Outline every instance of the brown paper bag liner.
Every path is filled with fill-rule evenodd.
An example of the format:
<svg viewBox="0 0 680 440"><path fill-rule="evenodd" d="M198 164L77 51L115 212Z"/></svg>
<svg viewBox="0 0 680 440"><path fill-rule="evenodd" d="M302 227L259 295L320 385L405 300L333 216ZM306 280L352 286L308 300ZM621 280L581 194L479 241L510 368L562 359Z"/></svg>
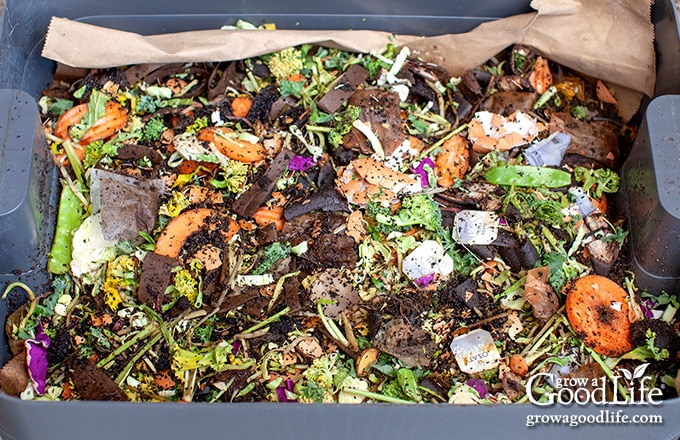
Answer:
<svg viewBox="0 0 680 440"><path fill-rule="evenodd" d="M530 5L537 11L484 23L467 33L426 37L365 30L330 31L324 30L206 30L148 36L96 26L56 17L51 20L42 53L44 57L74 67L101 68L144 63L204 62L243 59L302 44L315 44L357 52L368 53L382 48L389 42L408 47L413 55L445 67L454 77L476 67L509 46L516 44L530 46L549 59L582 73L605 81L615 92L622 118L627 121L635 114L644 95L653 96L655 77L654 29L650 19L651 0L534 0Z"/></svg>

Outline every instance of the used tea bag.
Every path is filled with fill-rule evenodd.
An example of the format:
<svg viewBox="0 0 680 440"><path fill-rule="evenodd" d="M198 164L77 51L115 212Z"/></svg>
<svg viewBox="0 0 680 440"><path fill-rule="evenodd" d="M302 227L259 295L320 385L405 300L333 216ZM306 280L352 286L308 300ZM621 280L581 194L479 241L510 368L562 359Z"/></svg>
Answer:
<svg viewBox="0 0 680 440"><path fill-rule="evenodd" d="M101 227L103 238L107 240L128 240L136 244L142 241L138 231L150 233L154 228L159 207L159 199L165 187L161 179L142 180L100 169L93 169L91 176L91 196L94 214L101 213Z"/></svg>

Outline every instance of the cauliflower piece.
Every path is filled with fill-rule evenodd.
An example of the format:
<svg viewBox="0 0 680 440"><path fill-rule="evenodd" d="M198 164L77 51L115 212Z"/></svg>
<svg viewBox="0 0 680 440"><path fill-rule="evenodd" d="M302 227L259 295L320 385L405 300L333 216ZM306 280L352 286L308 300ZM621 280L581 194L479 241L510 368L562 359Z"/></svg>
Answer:
<svg viewBox="0 0 680 440"><path fill-rule="evenodd" d="M298 49L292 48L287 48L275 53L269 60L267 64L272 74L276 77L277 81L280 81L288 79L293 75L299 72L303 67L303 59L302 54Z"/></svg>

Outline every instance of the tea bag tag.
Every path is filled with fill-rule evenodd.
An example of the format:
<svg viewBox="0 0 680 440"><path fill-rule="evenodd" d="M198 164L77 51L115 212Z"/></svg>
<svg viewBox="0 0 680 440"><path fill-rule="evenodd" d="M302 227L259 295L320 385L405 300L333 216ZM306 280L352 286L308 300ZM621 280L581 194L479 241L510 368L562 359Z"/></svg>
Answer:
<svg viewBox="0 0 680 440"><path fill-rule="evenodd" d="M596 209L587 194L580 188L575 187L569 189L569 193L575 197L575 201L574 203L578 208L583 218L587 217L587 216L596 211Z"/></svg>
<svg viewBox="0 0 680 440"><path fill-rule="evenodd" d="M567 133L561 132L555 132L547 138L530 146L525 150L524 155L528 163L533 166L559 166L572 138Z"/></svg>
<svg viewBox="0 0 680 440"><path fill-rule="evenodd" d="M460 244L471 245L487 245L493 243L498 236L499 219L496 213L485 211L462 210L455 217L452 235L455 241Z"/></svg>
<svg viewBox="0 0 680 440"><path fill-rule="evenodd" d="M491 335L488 331L481 329L476 329L466 334L454 338L450 346L458 364L460 370L466 373L475 373L494 368L498 365L501 359L497 348Z"/></svg>

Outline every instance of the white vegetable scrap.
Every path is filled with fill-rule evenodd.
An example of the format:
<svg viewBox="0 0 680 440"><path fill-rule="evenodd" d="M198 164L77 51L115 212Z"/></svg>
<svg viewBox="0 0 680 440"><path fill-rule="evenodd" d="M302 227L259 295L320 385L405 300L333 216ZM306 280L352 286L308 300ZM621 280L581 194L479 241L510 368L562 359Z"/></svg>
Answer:
<svg viewBox="0 0 680 440"><path fill-rule="evenodd" d="M104 239L101 228L100 214L94 214L89 217L87 217L73 235L72 246L72 252L71 271L76 278L93 272L99 268L105 261L115 256L115 247L118 241L111 241Z"/></svg>
<svg viewBox="0 0 680 440"><path fill-rule="evenodd" d="M433 240L426 240L406 257L404 259L402 263L402 272L412 281L417 280L429 275L437 274L445 278L453 272L453 261L451 257L446 254L442 246L437 242Z"/></svg>
<svg viewBox="0 0 680 440"><path fill-rule="evenodd" d="M383 86L387 84L391 85L392 91L398 94L401 102L405 102L410 92L410 82L404 79L401 79L396 76L401 70L407 59L410 54L408 47L403 47L399 54L397 56L389 71L384 71L377 81L377 86Z"/></svg>

